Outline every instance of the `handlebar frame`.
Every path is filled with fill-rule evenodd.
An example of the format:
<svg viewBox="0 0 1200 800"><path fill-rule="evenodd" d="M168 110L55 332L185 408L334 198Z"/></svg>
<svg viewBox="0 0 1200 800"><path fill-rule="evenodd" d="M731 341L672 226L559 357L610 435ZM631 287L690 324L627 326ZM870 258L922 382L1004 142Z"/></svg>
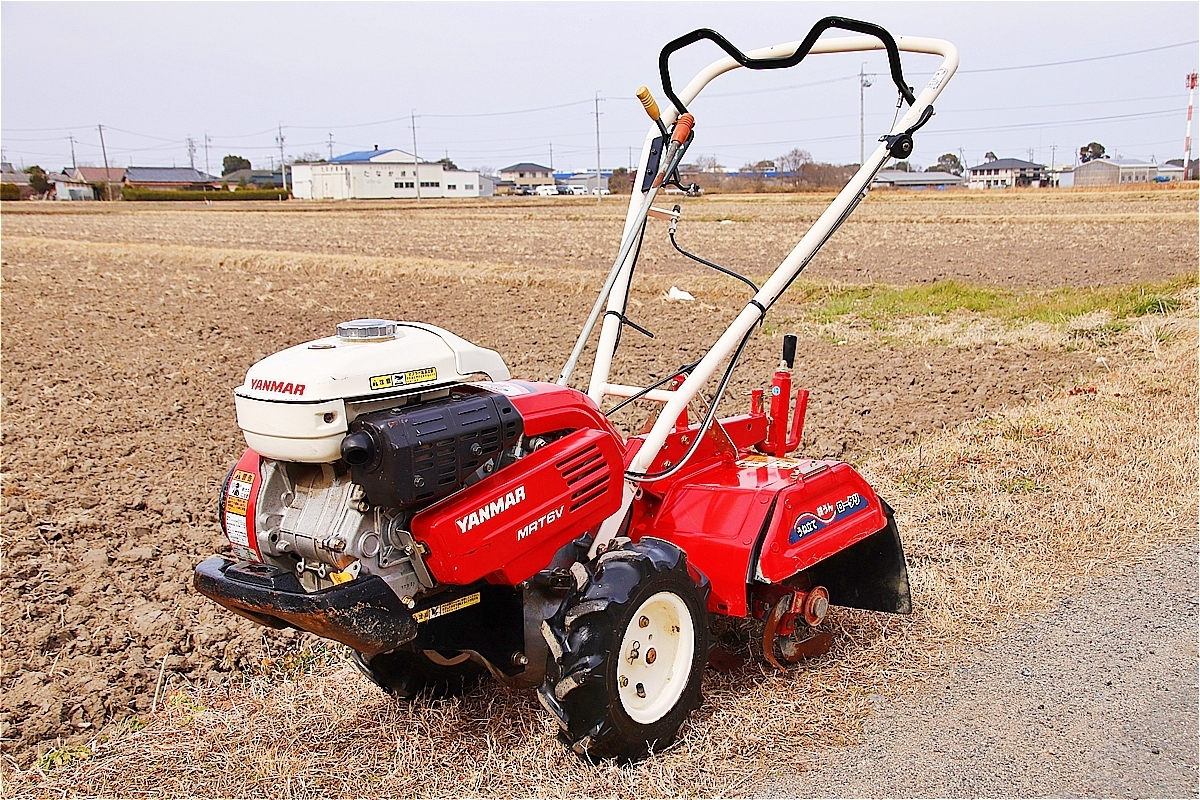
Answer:
<svg viewBox="0 0 1200 800"><path fill-rule="evenodd" d="M790 55L771 58L757 58L749 56L740 50L721 34L709 28L696 29L667 43L661 50L659 58L659 72L665 96L671 100L679 115L687 113L687 107L674 91L669 70L669 59L672 54L690 45L703 40L712 41L743 67L755 70L790 68L800 63L811 51L820 36L829 29L836 28L875 37L883 43L888 55L891 76L900 93L911 107L915 102L915 96L904 78L897 44L893 36L885 29L872 23L841 17L831 16L819 20Z"/></svg>

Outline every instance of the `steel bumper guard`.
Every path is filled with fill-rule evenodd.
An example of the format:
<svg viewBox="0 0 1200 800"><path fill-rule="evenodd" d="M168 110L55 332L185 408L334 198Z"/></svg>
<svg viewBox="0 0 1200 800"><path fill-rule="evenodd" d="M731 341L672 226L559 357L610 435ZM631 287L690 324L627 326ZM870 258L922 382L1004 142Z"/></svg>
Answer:
<svg viewBox="0 0 1200 800"><path fill-rule="evenodd" d="M193 583L198 591L226 608L260 624L276 628L292 627L343 643L367 656L389 651L416 639L417 625L411 614L379 576L367 576L318 592L306 592L295 575L290 572L267 564L231 561L214 555L200 564L194 570Z"/></svg>

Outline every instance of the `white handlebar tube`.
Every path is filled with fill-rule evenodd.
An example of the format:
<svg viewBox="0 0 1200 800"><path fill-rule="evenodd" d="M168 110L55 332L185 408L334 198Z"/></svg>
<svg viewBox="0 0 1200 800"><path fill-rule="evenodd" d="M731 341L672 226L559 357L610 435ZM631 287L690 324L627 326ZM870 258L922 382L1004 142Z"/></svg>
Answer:
<svg viewBox="0 0 1200 800"><path fill-rule="evenodd" d="M680 415L764 315L865 196L875 176L890 157L888 146L882 142L875 150L732 323L666 403L627 471L628 475L621 509L604 524L593 546L593 554L604 546L624 517L637 482L643 479ZM566 382L606 298L608 310L621 313L626 305L635 252L634 246L658 187L641 195L634 186L623 233L621 250L560 382ZM893 125L890 135L900 134L917 123L924 111L932 105L959 65L957 49L946 40L918 37L896 37L899 51L940 55L943 63L903 116ZM609 392L608 378L621 322L618 316L608 314L602 326L588 393L598 404L606 394L627 394L623 391ZM809 54L870 51L886 49L880 40L866 35L817 40ZM734 59L725 57L702 69L679 94L684 105L690 105L709 81L740 66ZM751 58L781 58L793 54L801 43L792 42L749 52ZM637 178L645 175L651 142L660 132L652 125L644 144ZM669 126L679 114L673 106L663 111L663 122Z"/></svg>

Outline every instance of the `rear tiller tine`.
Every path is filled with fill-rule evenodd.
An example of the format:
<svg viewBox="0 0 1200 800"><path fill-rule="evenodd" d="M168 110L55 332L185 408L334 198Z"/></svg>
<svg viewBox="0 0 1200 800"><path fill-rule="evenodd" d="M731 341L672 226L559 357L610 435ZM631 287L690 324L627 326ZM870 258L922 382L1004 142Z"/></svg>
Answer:
<svg viewBox="0 0 1200 800"><path fill-rule="evenodd" d="M806 624L796 613L791 611L795 598L790 592L778 600L767 619L763 637L763 652L766 659L776 668L786 669L785 663L791 665L803 659L822 655L830 649L832 642L832 633L817 631ZM802 639L794 638L797 626L811 634ZM777 643L783 662L775 656Z"/></svg>

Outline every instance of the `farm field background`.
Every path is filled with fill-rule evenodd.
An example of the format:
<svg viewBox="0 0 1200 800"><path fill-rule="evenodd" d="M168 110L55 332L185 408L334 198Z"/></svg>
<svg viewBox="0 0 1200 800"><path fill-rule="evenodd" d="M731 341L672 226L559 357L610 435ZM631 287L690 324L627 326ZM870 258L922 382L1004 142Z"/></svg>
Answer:
<svg viewBox="0 0 1200 800"><path fill-rule="evenodd" d="M5 204L2 211L4 635L0 709L7 780L20 789L108 794L175 791L307 796L351 793L616 795L734 793L768 777L780 754L854 741L870 709L867 694L909 691L952 662L957 648L996 638L1016 619L1080 591L1085 576L1115 569L1196 531L1196 318L1197 216L1195 191L1115 191L872 194L771 313L746 355L724 405L735 413L774 370L784 332L802 336L795 380L812 391L802 452L844 458L862 467L896 508L913 575L916 613L907 619L839 612L835 652L784 677L753 665L731 675L707 674L706 700L677 749L637 768L589 767L562 752L533 695L487 687L459 701L414 708L395 706L356 676L335 649L291 632L264 632L190 591L191 566L222 547L214 501L220 481L243 447L230 394L255 359L331 332L337 322L371 315L430 322L501 352L516 377L556 378L616 250L625 204L609 199L323 204ZM657 338L626 331L616 375L636 383L698 358L747 299L745 286L697 266L670 250L663 223L651 222L628 314ZM782 259L831 198L819 194L684 199L679 243L710 260L760 278ZM666 300L671 285L693 293L693 304ZM370 769L340 770L343 750Z"/></svg>

